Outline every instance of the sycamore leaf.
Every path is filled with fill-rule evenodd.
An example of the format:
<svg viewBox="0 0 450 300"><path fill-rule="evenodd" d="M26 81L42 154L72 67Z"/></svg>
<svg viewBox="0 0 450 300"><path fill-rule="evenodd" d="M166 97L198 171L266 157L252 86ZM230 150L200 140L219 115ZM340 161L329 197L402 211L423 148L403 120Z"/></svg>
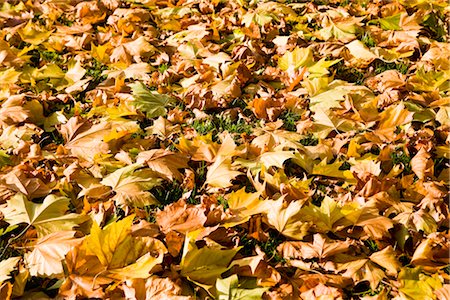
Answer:
<svg viewBox="0 0 450 300"><path fill-rule="evenodd" d="M344 179L350 181L351 183L354 179L354 176L353 176L351 171L347 170L340 170L341 165L343 164L338 161L335 161L335 162L331 164L327 164L325 159L318 164L313 166L312 174L325 176Z"/></svg>
<svg viewBox="0 0 450 300"><path fill-rule="evenodd" d="M178 169L188 168L188 158L182 154L170 152L170 151L159 149L152 149L152 150L141 152L137 155L136 162L139 164L147 164L149 168L158 173L162 175L165 179L173 181L175 179L182 182L182 176Z"/></svg>
<svg viewBox="0 0 450 300"><path fill-rule="evenodd" d="M417 154L411 159L411 167L412 171L416 174L419 179L424 179L428 174L428 176L433 175L434 171L434 165L430 154L423 148L421 148Z"/></svg>
<svg viewBox="0 0 450 300"><path fill-rule="evenodd" d="M371 288L376 289L381 280L389 275L396 275L401 266L401 264L397 261L394 249L390 245L382 250L374 253L369 257L355 260L345 263L339 265L338 270L345 270L343 275L351 277L357 282L364 280L369 281ZM381 269L380 266L386 270L386 272Z"/></svg>
<svg viewBox="0 0 450 300"><path fill-rule="evenodd" d="M163 211L159 211L156 215L156 220L161 229L165 234L173 230L183 233L187 233L202 228L207 219L204 209L190 205L188 205L182 200L176 202L166 206Z"/></svg>
<svg viewBox="0 0 450 300"><path fill-rule="evenodd" d="M221 245L206 246L200 249L195 245L195 236L198 232L192 232L187 235L183 250L182 258L180 266L181 268L181 275L188 278L191 281L209 285L213 285L216 280L219 276L230 268L230 262L236 254L242 247L237 247L233 249L221 249Z"/></svg>
<svg viewBox="0 0 450 300"><path fill-rule="evenodd" d="M225 188L231 186L231 180L237 176L243 174L242 172L233 170L231 164L231 156L226 156L218 155L215 161L212 165L208 167L208 171L206 175L206 179L205 183L212 187L218 187Z"/></svg>
<svg viewBox="0 0 450 300"><path fill-rule="evenodd" d="M350 227L358 226L362 227L365 234L372 238L376 240L381 239L386 236L390 236L389 230L394 226L394 222L390 219L386 217L379 215L379 211L369 206L365 206L361 207L356 203L350 203L344 206L343 206L341 211L345 217L338 221L335 225L345 227L352 226Z"/></svg>
<svg viewBox="0 0 450 300"><path fill-rule="evenodd" d="M266 168L270 168L272 166L279 167L277 168L282 168L285 161L287 160L295 157L294 153L290 151L275 151L273 152L267 152L260 155L259 160Z"/></svg>
<svg viewBox="0 0 450 300"><path fill-rule="evenodd" d="M355 40L350 43L346 45L346 47L352 57L349 60L352 64L358 67L367 67L373 60L377 58L378 57L374 54L368 49L365 46L362 42L358 40Z"/></svg>
<svg viewBox="0 0 450 300"><path fill-rule="evenodd" d="M313 239L313 243L307 242L285 242L278 247L283 256L298 259L308 259L319 258L320 260L331 257L337 254L347 251L350 245L348 241L342 242L341 241L335 242L330 241L321 234L315 234Z"/></svg>
<svg viewBox="0 0 450 300"><path fill-rule="evenodd" d="M334 229L334 224L344 216L341 211L341 208L336 201L331 198L326 196L322 201L321 206L317 207L316 205L310 204L307 206L303 207L300 214L301 218L312 223L314 228L319 232L326 233Z"/></svg>
<svg viewBox="0 0 450 300"><path fill-rule="evenodd" d="M378 266L374 263L369 260L371 259L357 259L343 264L338 267L338 270L342 271L345 270L343 276L347 277L351 277L356 283L366 280L370 283L370 287L374 290L376 289L382 279L386 277L385 272Z"/></svg>
<svg viewBox="0 0 450 300"><path fill-rule="evenodd" d="M137 163L119 169L105 177L100 183L111 188L116 194L114 198L118 204L125 205L132 205L140 207L157 203L157 202L148 190L159 184L160 180L155 172L147 168L142 168L141 164Z"/></svg>
<svg viewBox="0 0 450 300"><path fill-rule="evenodd" d="M410 300L420 299L427 300L431 300L435 299L434 291L439 290L442 286L437 274L430 276L421 273L421 269L418 267L416 268L403 268L400 272L398 278L401 284L399 291L403 299Z"/></svg>
<svg viewBox="0 0 450 300"><path fill-rule="evenodd" d="M0 210L5 217L5 221L12 225L24 223L35 227L39 237L42 237L48 234L59 231L69 230L87 220L87 216L83 216L75 213L66 214L71 199L62 196L48 195L44 200L42 204L37 204L30 201L22 194L18 193L13 197L4 205L0 207Z"/></svg>
<svg viewBox="0 0 450 300"><path fill-rule="evenodd" d="M247 193L244 188L243 188L235 192L230 193L227 199L227 202L230 210L234 217L226 221L225 227L230 227L247 222L250 218L250 216L264 212L265 208L266 202L260 199L262 193L262 189L258 192L252 193Z"/></svg>
<svg viewBox="0 0 450 300"><path fill-rule="evenodd" d="M30 20L24 27L20 28L18 32L22 40L33 45L37 45L41 44L49 38L52 33L52 31L48 31L38 25Z"/></svg>
<svg viewBox="0 0 450 300"><path fill-rule="evenodd" d="M308 230L311 225L309 222L300 221L300 218L299 218L302 205L302 201L293 201L288 204L285 204L282 197L275 201L271 201L267 206L267 216L269 224L271 225L281 233L286 236L293 239L300 240L306 235Z"/></svg>
<svg viewBox="0 0 450 300"><path fill-rule="evenodd" d="M10 273L16 269L17 265L21 258L19 257L11 257L4 260L0 261L0 284L1 284L5 281L11 278Z"/></svg>
<svg viewBox="0 0 450 300"><path fill-rule="evenodd" d="M96 154L103 153L107 153L109 147L103 140L104 136L108 134L112 128L111 123L107 122L93 125L86 121L80 119L76 117L72 117L66 124L62 125L60 131L66 142L65 147L71 150L72 154L81 158L88 160L92 160Z"/></svg>
<svg viewBox="0 0 450 300"><path fill-rule="evenodd" d="M402 30L402 28L400 25L401 13L399 14L397 14L390 16L378 19L377 21L380 23L382 29L387 30Z"/></svg>
<svg viewBox="0 0 450 300"><path fill-rule="evenodd" d="M85 238L82 246L86 248L86 255L95 255L101 264L115 276L129 278L145 278L149 277L149 273L153 267L162 262L162 257L166 250L161 242L148 237L142 238L131 236L131 226L135 215L130 215L122 220L112 223L101 229L96 222L93 222L90 235ZM147 253L151 251L158 253L156 258L153 253Z"/></svg>
<svg viewBox="0 0 450 300"><path fill-rule="evenodd" d="M28 266L31 276L43 276L48 277L64 273L63 272L63 268L62 261L69 250L74 246L83 240L74 238L75 231L63 231L59 232L56 232L43 237L36 241L33 247L33 251L25 254L25 260Z"/></svg>
<svg viewBox="0 0 450 300"><path fill-rule="evenodd" d="M278 66L281 70L285 71L292 70L296 70L303 66L309 66L313 61L313 57L311 48L301 48L297 47L291 52L286 52L278 61Z"/></svg>
<svg viewBox="0 0 450 300"><path fill-rule="evenodd" d="M237 275L233 275L223 279L219 279L216 281L217 299L220 300L257 300L262 298L262 294L269 288L260 287L248 288L243 287L240 283Z"/></svg>
<svg viewBox="0 0 450 300"><path fill-rule="evenodd" d="M144 84L138 82L131 86L133 93L134 100L132 103L135 107L145 113L148 118L153 118L166 115L167 112L165 107L169 102L171 98L166 95L160 94L157 92L148 90Z"/></svg>

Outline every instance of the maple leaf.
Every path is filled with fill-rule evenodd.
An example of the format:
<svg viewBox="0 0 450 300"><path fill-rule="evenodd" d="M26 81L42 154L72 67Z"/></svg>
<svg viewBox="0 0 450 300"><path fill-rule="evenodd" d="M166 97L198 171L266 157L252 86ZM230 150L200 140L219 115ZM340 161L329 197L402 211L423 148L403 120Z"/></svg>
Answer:
<svg viewBox="0 0 450 300"><path fill-rule="evenodd" d="M109 149L108 145L103 141L103 137L111 131L111 123L102 123L93 125L89 122L73 116L66 124L62 125L60 131L66 142L65 147L71 150L72 154L81 158L88 160L92 160L96 154L103 153L107 153Z"/></svg>
<svg viewBox="0 0 450 300"><path fill-rule="evenodd" d="M180 200L175 203L169 205L165 207L163 211L158 212L156 215L156 220L162 231L166 233L173 230L183 233L187 233L202 228L207 219L205 212L201 208L187 205L183 200Z"/></svg>
<svg viewBox="0 0 450 300"><path fill-rule="evenodd" d="M216 281L217 299L222 300L237 300L252 299L256 300L257 299L261 299L263 293L269 289L265 287L255 287L251 288L246 286L239 283L238 275L233 275L223 279L219 279Z"/></svg>
<svg viewBox="0 0 450 300"><path fill-rule="evenodd" d="M5 221L12 225L25 223L36 228L39 238L51 233L63 230L72 230L73 227L82 223L88 219L87 216L80 215L74 213L66 214L71 199L62 196L48 195L44 200L42 204L37 204L30 201L22 194L18 193L13 197L4 205L0 207L0 210L5 217Z"/></svg>
<svg viewBox="0 0 450 300"><path fill-rule="evenodd" d="M161 149L154 149L148 151L140 152L135 160L139 164L147 164L148 167L154 171L162 175L164 179L171 180L175 179L182 182L182 175L177 169L188 168L188 158L181 154L163 150Z"/></svg>
<svg viewBox="0 0 450 300"><path fill-rule="evenodd" d="M216 280L219 276L230 268L229 264L241 247L237 247L233 249L221 249L220 245L206 246L200 249L195 245L195 236L199 233L194 231L186 235L186 239L183 250L182 259L180 264L181 270L181 275L186 277L190 280L197 283L204 284L207 286L213 285Z"/></svg>
<svg viewBox="0 0 450 300"><path fill-rule="evenodd" d="M367 258L355 260L350 262L341 264L337 269L341 271L345 269L344 276L350 276L357 282L364 280L369 281L371 288L376 289L381 280L386 277L386 273L389 274L396 275L401 266L401 264L397 261L395 252L390 245L382 250L374 253ZM386 269L385 273L380 267Z"/></svg>
<svg viewBox="0 0 450 300"><path fill-rule="evenodd" d="M165 107L171 99L169 96L160 94L156 92L148 90L144 84L137 82L131 86L133 93L134 100L132 103L136 108L144 112L148 118L152 118L166 115L167 111Z"/></svg>
<svg viewBox="0 0 450 300"><path fill-rule="evenodd" d="M301 240L306 235L308 230L312 225L308 222L300 221L300 218L302 203L301 201L293 201L288 204L285 204L282 197L275 201L271 201L267 206L267 216L269 224L273 226L281 233L286 236L296 240Z"/></svg>
<svg viewBox="0 0 450 300"><path fill-rule="evenodd" d="M25 254L24 258L28 266L31 276L40 276L49 277L62 274L63 272L63 268L62 261L69 250L74 246L81 243L82 239L75 239L74 237L75 231L61 231L50 234L39 239L35 243L31 252Z"/></svg>
<svg viewBox="0 0 450 300"><path fill-rule="evenodd" d="M160 183L160 180L155 172L146 168L142 168L141 164L137 163L118 169L101 180L100 184L111 187L116 194L114 198L117 203L121 205L133 205L139 207L152 204L156 204L157 200L147 191Z"/></svg>

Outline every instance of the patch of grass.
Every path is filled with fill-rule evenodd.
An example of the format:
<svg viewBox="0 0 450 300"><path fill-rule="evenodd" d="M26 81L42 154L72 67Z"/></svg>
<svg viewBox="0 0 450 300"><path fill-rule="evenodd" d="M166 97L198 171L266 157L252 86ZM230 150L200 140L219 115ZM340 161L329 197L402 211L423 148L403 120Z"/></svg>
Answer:
<svg viewBox="0 0 450 300"><path fill-rule="evenodd" d="M61 55L57 52L44 50L39 52L41 59L49 62L60 63L64 62L64 60Z"/></svg>
<svg viewBox="0 0 450 300"><path fill-rule="evenodd" d="M268 261L272 261L275 264L282 263L286 263L286 259L278 253L277 248L281 243L285 241L285 238L281 234L274 230L270 229L269 232L269 238L266 242L256 240L252 238L248 238L247 234L243 235L240 240L240 245L243 246L241 252L246 256L252 255L254 249L257 244L261 249L268 257Z"/></svg>
<svg viewBox="0 0 450 300"><path fill-rule="evenodd" d="M361 37L361 42L365 44L367 47L372 48L370 47L375 47L376 45L375 41L372 37L369 32L365 31L363 35Z"/></svg>
<svg viewBox="0 0 450 300"><path fill-rule="evenodd" d="M198 133L202 135L206 135L207 133L212 132L216 130L216 127L214 123L210 120L199 120L195 119L192 125L192 126L195 130Z"/></svg>
<svg viewBox="0 0 450 300"><path fill-rule="evenodd" d="M150 191L155 198L164 206L175 202L179 200L184 192L179 183L175 181L171 182L165 182L163 185L154 187Z"/></svg>
<svg viewBox="0 0 450 300"><path fill-rule="evenodd" d="M303 146L316 146L318 143L318 138L311 134L309 134L304 138L299 141Z"/></svg>
<svg viewBox="0 0 450 300"><path fill-rule="evenodd" d="M396 70L402 74L406 74L408 70L408 65L401 62L397 63L393 62L389 63L381 60L376 60L373 64L373 66L375 70L375 74L377 75L386 71L391 70Z"/></svg>
<svg viewBox="0 0 450 300"><path fill-rule="evenodd" d="M223 206L224 210L225 210L229 208L229 205L227 199L223 196L221 194L218 198L218 201L219 205Z"/></svg>
<svg viewBox="0 0 450 300"><path fill-rule="evenodd" d="M350 67L345 66L345 62L341 61L330 67L330 69L334 75L334 78L342 80L359 85L363 84L365 78L365 74L358 69Z"/></svg>
<svg viewBox="0 0 450 300"><path fill-rule="evenodd" d="M238 134L245 133L249 135L253 132L253 127L242 119L236 120L238 121L233 121L228 118L224 118L216 116L213 116L213 118L208 120L194 120L192 126L199 134L204 135L208 133L213 133L213 138L216 139L218 134L224 131L227 131L232 134L234 133Z"/></svg>
<svg viewBox="0 0 450 300"><path fill-rule="evenodd" d="M392 152L390 155L392 162L394 165L401 164L404 166L404 172L406 173L410 173L411 171L411 166L410 161L411 163L411 157L401 150L400 150L396 152Z"/></svg>
<svg viewBox="0 0 450 300"><path fill-rule="evenodd" d="M297 129L296 126L296 122L301 119L301 115L291 111L284 111L279 118L283 120L285 129L289 131L294 131L294 133Z"/></svg>
<svg viewBox="0 0 450 300"><path fill-rule="evenodd" d="M378 246L376 242L370 239L369 239L365 241L364 242L364 243L368 248L371 252L375 252L379 251L379 250Z"/></svg>
<svg viewBox="0 0 450 300"><path fill-rule="evenodd" d="M104 64L96 59L92 59L89 66L85 66L86 70L86 75L94 78L93 81L97 84L106 79L106 76L102 75L102 72L108 69L108 67Z"/></svg>
<svg viewBox="0 0 450 300"><path fill-rule="evenodd" d="M158 70L160 73L164 73L167 69L168 71L169 66L168 64L162 64L158 66Z"/></svg>

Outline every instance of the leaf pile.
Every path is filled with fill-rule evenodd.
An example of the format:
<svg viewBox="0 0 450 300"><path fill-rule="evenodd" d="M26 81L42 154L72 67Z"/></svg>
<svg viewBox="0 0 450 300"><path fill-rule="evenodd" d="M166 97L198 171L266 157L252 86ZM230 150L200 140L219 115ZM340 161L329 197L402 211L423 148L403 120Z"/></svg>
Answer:
<svg viewBox="0 0 450 300"><path fill-rule="evenodd" d="M143 0L47 0L25 1L13 0L0 3L0 298L57 299L107 298L119 299L449 299L449 238L450 80L448 32L450 8L446 0L351 1Z"/></svg>

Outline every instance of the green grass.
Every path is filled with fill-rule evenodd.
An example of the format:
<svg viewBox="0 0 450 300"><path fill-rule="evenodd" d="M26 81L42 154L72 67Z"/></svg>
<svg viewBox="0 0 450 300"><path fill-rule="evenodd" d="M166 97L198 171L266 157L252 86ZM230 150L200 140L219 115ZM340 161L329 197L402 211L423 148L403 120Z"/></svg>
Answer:
<svg viewBox="0 0 450 300"><path fill-rule="evenodd" d="M232 121L231 119L218 116L214 116L210 119L206 120L194 120L192 126L200 135L205 135L211 132L213 134L213 138L216 139L218 134L222 132L227 131L232 134L240 134L245 133L250 135L253 130L253 126L249 124L244 120L240 119L236 121Z"/></svg>
<svg viewBox="0 0 450 300"><path fill-rule="evenodd" d="M284 124L284 128L289 131L294 131L294 133L297 129L296 126L296 122L301 119L301 115L291 111L286 111L282 113L279 118L283 120Z"/></svg>
<svg viewBox="0 0 450 300"><path fill-rule="evenodd" d="M318 143L318 138L311 134L309 134L304 138L299 141L303 146L316 146Z"/></svg>
<svg viewBox="0 0 450 300"><path fill-rule="evenodd" d="M381 60L376 60L373 64L373 65L375 69L375 74L377 75L389 70L396 70L402 74L406 74L408 70L408 65L401 62L397 63L394 62L388 63Z"/></svg>
<svg viewBox="0 0 450 300"><path fill-rule="evenodd" d="M258 245L261 249L267 256L268 260L274 264L282 263L286 263L286 259L278 253L277 248L281 243L285 241L285 238L279 233L274 230L269 230L269 237L267 241L263 242L252 238L248 238L247 234L243 234L240 241L240 245L244 247L241 250L243 254L247 256L253 254L256 245Z"/></svg>
<svg viewBox="0 0 450 300"><path fill-rule="evenodd" d="M401 164L404 166L404 172L408 174L409 173L411 172L411 166L410 161L411 163L411 157L409 156L401 150L400 150L396 152L392 152L390 155L392 162L394 165Z"/></svg>
<svg viewBox="0 0 450 300"><path fill-rule="evenodd" d="M164 73L165 71L169 69L169 65L167 64L162 64L158 66L158 70L160 73Z"/></svg>
<svg viewBox="0 0 450 300"><path fill-rule="evenodd" d="M86 75L94 78L93 81L97 83L97 84L106 79L106 76L102 76L102 72L108 69L108 67L104 64L96 59L92 59L89 64L91 65L85 66L86 70Z"/></svg>
<svg viewBox="0 0 450 300"><path fill-rule="evenodd" d="M343 61L341 61L330 67L330 69L334 75L334 78L347 81L351 83L354 83L358 85L362 85L364 83L365 75L365 74L358 69L357 68L347 67Z"/></svg>

